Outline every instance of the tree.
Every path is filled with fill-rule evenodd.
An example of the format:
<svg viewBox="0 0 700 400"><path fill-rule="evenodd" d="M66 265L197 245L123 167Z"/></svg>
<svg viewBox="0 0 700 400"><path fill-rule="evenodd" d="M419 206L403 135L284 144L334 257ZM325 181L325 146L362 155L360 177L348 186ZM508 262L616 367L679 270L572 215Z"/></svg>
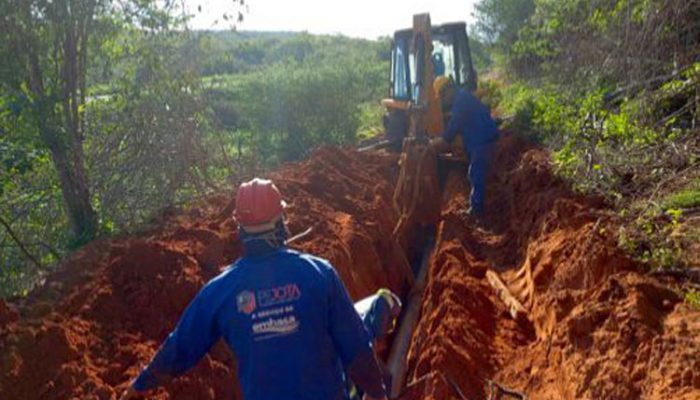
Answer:
<svg viewBox="0 0 700 400"><path fill-rule="evenodd" d="M74 239L85 242L97 233L98 223L91 201L87 175L84 162L82 109L85 103L88 41L92 32L95 15L104 11L106 4L93 0L34 1L4 0L1 7L5 13L2 20L3 63L10 62L2 70L2 88L17 104L21 104L23 117L31 120L43 144L49 149L53 163L60 182L64 201Z"/></svg>
<svg viewBox="0 0 700 400"><path fill-rule="evenodd" d="M2 60L0 87L2 94L17 108L16 117L31 121L32 131L50 152L53 165L59 180L66 212L75 244L83 243L94 237L98 230L98 219L93 205L85 163L84 136L84 114L87 95L87 76L90 42L101 20L114 18L129 22L146 31L154 31L168 28L171 21L171 2L165 2L162 9L155 0L112 3L108 0L0 0L0 7L3 11L0 21L0 56Z"/></svg>
<svg viewBox="0 0 700 400"><path fill-rule="evenodd" d="M535 9L535 0L481 0L475 7L474 15L477 19L476 26L477 32L481 33L483 38L487 43L496 45L502 51L507 53L512 45L517 41L519 30L525 25Z"/></svg>

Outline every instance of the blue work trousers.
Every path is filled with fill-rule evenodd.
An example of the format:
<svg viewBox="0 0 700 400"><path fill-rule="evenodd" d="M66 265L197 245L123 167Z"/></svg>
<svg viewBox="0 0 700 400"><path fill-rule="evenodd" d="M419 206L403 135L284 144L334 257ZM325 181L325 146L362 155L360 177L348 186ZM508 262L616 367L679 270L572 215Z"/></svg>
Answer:
<svg viewBox="0 0 700 400"><path fill-rule="evenodd" d="M486 183L486 179L490 162L491 156L495 142L472 146L467 150L469 157L469 169L468 174L472 189L470 199L470 204L471 208L470 213L477 216L483 215L485 206Z"/></svg>

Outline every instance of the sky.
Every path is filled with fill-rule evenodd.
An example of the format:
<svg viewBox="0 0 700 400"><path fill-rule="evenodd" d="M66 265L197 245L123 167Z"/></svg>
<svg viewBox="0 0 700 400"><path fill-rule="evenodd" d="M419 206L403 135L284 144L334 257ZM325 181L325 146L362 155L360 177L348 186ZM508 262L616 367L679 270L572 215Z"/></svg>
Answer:
<svg viewBox="0 0 700 400"><path fill-rule="evenodd" d="M374 39L380 36L391 36L394 30L411 27L413 14L430 12L433 24L462 21L471 22L473 7L477 0L315 0L245 0L247 12L244 12L244 21L236 25L238 30L273 31L306 31L319 34L342 34L347 36ZM190 12L196 15L189 25L196 29L225 29L232 26L221 18L223 14L235 10L232 0L184 0ZM196 11L201 5L201 12Z"/></svg>

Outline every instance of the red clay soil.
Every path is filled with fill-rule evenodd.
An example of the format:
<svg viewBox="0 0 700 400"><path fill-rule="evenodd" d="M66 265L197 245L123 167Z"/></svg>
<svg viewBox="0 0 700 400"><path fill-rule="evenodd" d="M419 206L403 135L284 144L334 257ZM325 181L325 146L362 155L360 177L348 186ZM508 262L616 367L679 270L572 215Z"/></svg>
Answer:
<svg viewBox="0 0 700 400"><path fill-rule="evenodd" d="M448 180L422 307L422 316L413 336L409 356L409 381L417 382L404 399L444 400L454 398L485 399L488 379L525 393L532 399L700 399L700 312L689 309L675 292L643 274L616 248L616 219L600 200L576 195L552 175L548 154L508 135L497 146L488 191L488 214L483 228L462 213L468 206L468 188L463 175L453 174ZM96 241L73 255L28 298L0 303L0 399L113 399L148 361L197 290L241 254L231 216L233 192L210 198L185 211L167 213L148 231L136 236ZM411 271L405 255L416 249L402 250L390 237L398 219L392 203L397 157L381 153L371 154L327 148L318 151L307 161L286 166L271 174L289 202L290 231L297 234L312 226L313 231L292 246L328 258L335 265L354 299L386 286L405 296ZM154 399L212 399L239 398L233 356L220 343L193 371L148 395ZM487 269L496 270L527 311L527 317L514 321L485 278Z"/></svg>
<svg viewBox="0 0 700 400"><path fill-rule="evenodd" d="M241 250L237 241L234 222L230 216L232 193L211 198L180 214L172 212L160 219L152 230L137 237L103 240L90 244L70 258L45 284L26 299L9 304L0 301L0 399L113 399L150 359L160 343L174 326L180 314L201 286L239 256ZM335 266L355 299L373 293L380 287L388 287L400 293L408 290L411 268L390 235L398 218L391 205L396 157L378 154L370 155L326 147L316 152L308 161L284 167L271 175L289 202L290 231L294 234L313 226L312 233L294 243L294 247L328 258ZM219 344L193 371L149 395L153 399L209 399L240 398L235 380L235 361L225 346Z"/></svg>
<svg viewBox="0 0 700 400"><path fill-rule="evenodd" d="M410 381L433 371L440 371L469 399L487 398L487 380L491 379L536 399L700 399L700 311L689 309L675 292L637 272L636 267L617 249L615 241L616 220L599 200L576 195L552 175L548 155L510 135L501 140L495 155L488 191L489 208L484 229L462 214L468 205L467 186L461 178L453 176L448 180L435 252L431 260L421 319L414 335L409 356ZM527 310L528 319L513 320L484 277L487 268L499 271L502 278ZM437 399L460 398L438 381L413 398Z"/></svg>

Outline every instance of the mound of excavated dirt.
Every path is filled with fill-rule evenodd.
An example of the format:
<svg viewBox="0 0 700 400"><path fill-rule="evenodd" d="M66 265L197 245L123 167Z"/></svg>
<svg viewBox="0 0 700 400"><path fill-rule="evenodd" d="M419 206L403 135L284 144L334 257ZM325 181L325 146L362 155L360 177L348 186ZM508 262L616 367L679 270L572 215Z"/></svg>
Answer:
<svg viewBox="0 0 700 400"><path fill-rule="evenodd" d="M384 154L371 154L352 152L343 152L330 148L320 150L308 161L300 165L289 165L272 174L272 178L283 193L293 199L289 207L291 231L296 233L312 227L314 233L294 243L296 247L314 254L320 254L332 261L353 298L361 298L375 292L378 287L390 287L398 293L405 293L408 289L411 270L403 251L392 238L392 233L398 217L392 203L396 170L396 157Z"/></svg>
<svg viewBox="0 0 700 400"><path fill-rule="evenodd" d="M9 305L0 303L0 399L113 399L149 360L160 343L174 326L181 312L203 284L238 257L241 251L231 216L233 193L213 197L181 214L171 212L160 220L155 228L137 238L118 238L96 242L79 251L27 299ZM331 148L318 150L308 161L283 167L271 175L289 203L290 230L294 234L313 226L313 231L292 246L328 258L335 266L355 299L374 292L380 287L389 287L398 292L406 291L410 278L410 268L401 250L390 237L397 219L391 203L396 156L371 155ZM148 396L154 399L209 399L240 398L235 380L235 360L221 343L191 372Z"/></svg>
<svg viewBox="0 0 700 400"><path fill-rule="evenodd" d="M600 200L576 195L552 175L548 155L511 136L501 139L495 155L488 191L486 228L479 228L461 213L467 206L467 186L460 177L452 177L448 182L436 249L431 261L421 320L414 335L409 356L411 380L433 371L440 371L470 399L486 398L486 381L492 379L537 399L655 399L700 398L700 312L687 309L674 292L634 271L636 267L615 247L616 222ZM498 271L513 295L523 304L529 318L515 322L484 276L487 268ZM427 386L418 398L443 399L446 388L440 384Z"/></svg>
<svg viewBox="0 0 700 400"><path fill-rule="evenodd" d="M564 293L549 304L559 317L550 334L522 350L527 357L512 357L498 376L501 380L526 388L533 398L552 399L636 399L640 398L659 399L700 399L700 335L700 313L689 310L682 305L674 292L653 281L634 273L624 273L611 276L599 286L583 293Z"/></svg>

